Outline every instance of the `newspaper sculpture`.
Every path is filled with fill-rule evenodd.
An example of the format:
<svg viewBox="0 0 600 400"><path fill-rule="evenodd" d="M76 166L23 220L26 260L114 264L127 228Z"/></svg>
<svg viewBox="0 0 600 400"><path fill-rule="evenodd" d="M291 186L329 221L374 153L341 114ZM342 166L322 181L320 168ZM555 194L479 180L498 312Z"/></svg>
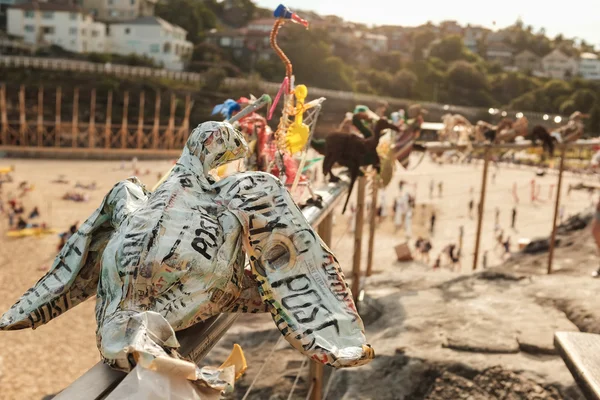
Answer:
<svg viewBox="0 0 600 400"><path fill-rule="evenodd" d="M369 362L375 354L364 337L364 328L336 258L311 227L278 179L268 173L256 172L239 173L216 182L207 171L245 156L247 146L242 135L227 122L205 122L193 130L180 158L168 177L152 194L135 177L118 183L107 195L100 206L68 241L56 258L50 271L0 318L0 330L34 328L47 322L96 294L97 342L104 361L115 368L128 371L136 364L152 369L176 369L192 380L200 379L217 386L220 380L178 356L175 332L223 312L270 312L278 328L292 346L318 362L336 367L356 366ZM244 269L246 253L250 258L251 272Z"/></svg>

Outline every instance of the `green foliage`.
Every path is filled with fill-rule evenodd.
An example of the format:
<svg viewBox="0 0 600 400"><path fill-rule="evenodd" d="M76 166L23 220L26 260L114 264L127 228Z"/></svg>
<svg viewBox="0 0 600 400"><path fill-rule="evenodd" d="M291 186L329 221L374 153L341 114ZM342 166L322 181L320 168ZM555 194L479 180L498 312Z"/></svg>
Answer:
<svg viewBox="0 0 600 400"><path fill-rule="evenodd" d="M461 37L457 35L452 35L446 37L432 45L430 51L430 57L436 57L448 63L454 61L464 59L468 56L467 50L464 45Z"/></svg>
<svg viewBox="0 0 600 400"><path fill-rule="evenodd" d="M588 89L580 89L575 92L566 100L562 102L559 109L560 113L568 115L576 111L580 111L586 113L592 110L595 105L597 101L597 96L592 90Z"/></svg>
<svg viewBox="0 0 600 400"><path fill-rule="evenodd" d="M155 11L156 16L160 17L173 24L180 26L188 32L188 40L195 44L200 43L203 39L207 31L216 27L217 23L217 16L209 6L211 2L188 0L168 0L157 3Z"/></svg>
<svg viewBox="0 0 600 400"><path fill-rule="evenodd" d="M218 68L214 67L209 69L204 75L205 82L204 87L207 90L213 92L218 92L222 84L226 77L226 72L222 68Z"/></svg>
<svg viewBox="0 0 600 400"><path fill-rule="evenodd" d="M415 94L415 90L418 80L417 76L412 71L404 69L397 72L394 76L391 81L391 85L389 88L389 95L400 98L411 98Z"/></svg>

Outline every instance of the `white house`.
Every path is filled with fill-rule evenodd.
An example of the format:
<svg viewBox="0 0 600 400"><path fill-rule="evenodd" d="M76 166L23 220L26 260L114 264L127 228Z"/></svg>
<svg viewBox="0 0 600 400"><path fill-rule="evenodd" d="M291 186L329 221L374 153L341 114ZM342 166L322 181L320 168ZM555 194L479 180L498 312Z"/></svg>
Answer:
<svg viewBox="0 0 600 400"><path fill-rule="evenodd" d="M600 80L600 60L597 54L591 53L582 53L579 60L578 71L579 75L583 78L589 80Z"/></svg>
<svg viewBox="0 0 600 400"><path fill-rule="evenodd" d="M573 76L577 73L577 63L570 57L569 57L559 50L557 48L542 58L542 64L544 71L548 77L559 79L564 79L570 75Z"/></svg>
<svg viewBox="0 0 600 400"><path fill-rule="evenodd" d="M150 57L158 64L168 69L179 70L183 69L186 61L190 58L193 51L193 44L186 40L187 32L179 26L173 25L158 17L150 16L146 17L140 17L133 20L110 24L109 48L112 53L126 55L131 54L144 55Z"/></svg>
<svg viewBox="0 0 600 400"><path fill-rule="evenodd" d="M478 53L478 42L483 41L488 30L484 28L476 26L470 26L470 25L465 28L464 33L463 40L464 46L474 53Z"/></svg>
<svg viewBox="0 0 600 400"><path fill-rule="evenodd" d="M96 22L79 7L67 4L35 2L19 4L9 8L7 12L7 30L8 34L23 38L24 42L37 46L42 45L57 45L69 51L78 53L95 52L106 52L105 24Z"/></svg>

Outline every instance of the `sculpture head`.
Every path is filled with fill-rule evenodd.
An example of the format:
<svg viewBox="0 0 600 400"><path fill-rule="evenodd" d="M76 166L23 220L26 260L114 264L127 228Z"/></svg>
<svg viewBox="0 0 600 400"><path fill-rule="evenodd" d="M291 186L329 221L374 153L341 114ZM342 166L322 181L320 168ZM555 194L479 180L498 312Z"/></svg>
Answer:
<svg viewBox="0 0 600 400"><path fill-rule="evenodd" d="M186 144L185 148L191 156L199 160L202 165L205 175L211 170L227 163L244 157L248 150L248 146L242 134L238 131L228 122L224 122L209 121L201 124L192 131Z"/></svg>

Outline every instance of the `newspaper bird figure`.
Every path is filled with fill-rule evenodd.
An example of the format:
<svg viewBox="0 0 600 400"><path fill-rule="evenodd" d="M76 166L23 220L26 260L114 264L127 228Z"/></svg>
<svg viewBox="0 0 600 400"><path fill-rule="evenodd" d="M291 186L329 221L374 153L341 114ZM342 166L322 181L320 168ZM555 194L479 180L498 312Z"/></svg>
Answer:
<svg viewBox="0 0 600 400"><path fill-rule="evenodd" d="M223 383L176 353L179 346L175 332L224 312L270 312L277 327L292 346L315 361L335 367L349 367L368 363L374 356L373 349L367 343L362 322L337 259L314 231L279 180L270 174L259 172L238 173L216 182L207 172L230 161L244 157L247 147L243 136L227 122L205 122L192 131L180 158L164 182L151 194L136 177L119 182L108 193L98 208L68 241L56 258L51 269L0 318L0 330L35 328L50 321L91 297L96 297L97 343L103 360L116 369L130 371L136 364L151 369L187 365L187 379L204 381L208 386L220 388ZM250 260L251 269L244 269L246 257Z"/></svg>

